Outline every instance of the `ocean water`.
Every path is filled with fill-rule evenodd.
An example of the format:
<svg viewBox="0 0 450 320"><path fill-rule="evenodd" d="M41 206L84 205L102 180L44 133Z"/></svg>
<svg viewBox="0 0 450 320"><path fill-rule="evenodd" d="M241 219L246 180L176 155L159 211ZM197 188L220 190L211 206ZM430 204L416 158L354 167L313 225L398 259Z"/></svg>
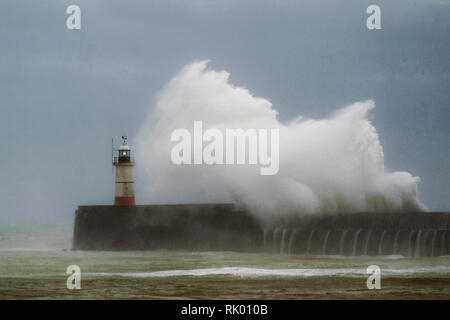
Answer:
<svg viewBox="0 0 450 320"><path fill-rule="evenodd" d="M0 299L450 299L450 257L424 258L405 258L401 256L369 257L311 256L251 253L220 252L146 251L121 252L71 251L71 226L48 226L44 227L28 226L0 227ZM78 265L81 270L81 290L68 290L66 284L69 275L65 272L69 265ZM378 265L381 270L381 290L368 290L366 283L369 274L365 272L369 265Z"/></svg>

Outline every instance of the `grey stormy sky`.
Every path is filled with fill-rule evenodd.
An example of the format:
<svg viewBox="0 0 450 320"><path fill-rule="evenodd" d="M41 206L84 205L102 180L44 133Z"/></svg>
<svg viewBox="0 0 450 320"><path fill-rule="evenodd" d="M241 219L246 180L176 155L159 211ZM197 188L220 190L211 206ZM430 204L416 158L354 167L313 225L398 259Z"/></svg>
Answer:
<svg viewBox="0 0 450 320"><path fill-rule="evenodd" d="M0 146L2 151L0 171L0 223L70 221L78 204L110 204L114 195L110 161L110 138L126 134L132 138L152 106L154 94L183 66L195 60L211 59L210 67L230 71L232 84L246 87L255 95L264 97L272 102L282 121L300 115L319 119L350 103L370 98L376 101L373 119L384 148L387 170L405 170L421 177L420 198L432 210L450 210L449 196L450 36L450 1L438 0L377 1L351 0L307 1L167 0L133 1L105 0L39 1L5 0L0 3ZM66 27L66 7L71 4L80 5L82 13L82 30L69 31ZM366 9L371 3L381 6L382 30L371 31L366 28ZM137 176L137 202L143 184Z"/></svg>

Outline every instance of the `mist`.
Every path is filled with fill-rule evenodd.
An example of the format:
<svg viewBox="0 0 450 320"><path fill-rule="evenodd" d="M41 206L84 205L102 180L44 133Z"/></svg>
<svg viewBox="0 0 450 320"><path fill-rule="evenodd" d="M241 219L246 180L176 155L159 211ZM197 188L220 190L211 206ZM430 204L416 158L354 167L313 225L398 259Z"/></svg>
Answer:
<svg viewBox="0 0 450 320"><path fill-rule="evenodd" d="M147 186L143 192L146 203L179 203L232 202L248 208L258 216L269 216L298 213L381 212L425 211L427 207L418 199L418 186L420 179L407 172L388 172L384 166L384 154L376 129L368 118L375 107L375 102L371 100L361 101L336 109L335 113L323 119L308 119L300 116L290 121L280 122L275 108L268 99L255 96L245 88L233 85L229 80L230 74L225 71L218 71L208 68L208 60L192 62L180 70L163 88L157 95L155 105L151 107L134 141L138 166L146 174ZM258 165L174 165L169 157L175 143L170 140L172 130L185 127L192 132L193 122L203 120L203 129L214 128L223 131L230 128L253 129L280 129L280 168L278 174L271 176L260 176Z"/></svg>

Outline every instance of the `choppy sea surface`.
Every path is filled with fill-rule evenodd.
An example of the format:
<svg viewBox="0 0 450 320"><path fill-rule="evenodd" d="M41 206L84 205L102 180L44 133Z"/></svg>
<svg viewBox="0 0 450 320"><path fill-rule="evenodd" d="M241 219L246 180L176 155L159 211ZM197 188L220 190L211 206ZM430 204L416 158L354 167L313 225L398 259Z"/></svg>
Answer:
<svg viewBox="0 0 450 320"><path fill-rule="evenodd" d="M400 256L371 257L309 256L251 253L219 252L153 251L100 252L96 251L71 251L72 226L16 226L0 227L0 299L450 299L450 256L431 258L407 258ZM81 272L81 290L68 290L66 283L69 276L66 271L70 265L79 265ZM367 268L371 265L378 265L381 271L381 289L368 290L367 285Z"/></svg>

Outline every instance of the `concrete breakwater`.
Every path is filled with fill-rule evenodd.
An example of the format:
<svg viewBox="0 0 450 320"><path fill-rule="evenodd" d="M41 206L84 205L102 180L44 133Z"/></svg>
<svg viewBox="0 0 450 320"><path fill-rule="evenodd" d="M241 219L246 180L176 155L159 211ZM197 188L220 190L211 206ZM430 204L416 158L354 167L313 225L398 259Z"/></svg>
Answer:
<svg viewBox="0 0 450 320"><path fill-rule="evenodd" d="M450 254L450 213L437 212L411 213L358 213L319 215L304 215L286 216L263 223L245 210L237 210L233 204L185 204L179 205L107 206L81 206L76 210L74 227L73 250L149 250L164 249L173 250L267 252L292 254L362 256L390 255L395 254L412 257L427 256L440 256Z"/></svg>
<svg viewBox="0 0 450 320"><path fill-rule="evenodd" d="M262 251L263 235L261 227L253 217L245 212L235 211L233 204L186 204L184 205L103 206L81 206L76 210L74 229L73 248L83 250L148 250L165 249L211 251L218 250L241 251Z"/></svg>

